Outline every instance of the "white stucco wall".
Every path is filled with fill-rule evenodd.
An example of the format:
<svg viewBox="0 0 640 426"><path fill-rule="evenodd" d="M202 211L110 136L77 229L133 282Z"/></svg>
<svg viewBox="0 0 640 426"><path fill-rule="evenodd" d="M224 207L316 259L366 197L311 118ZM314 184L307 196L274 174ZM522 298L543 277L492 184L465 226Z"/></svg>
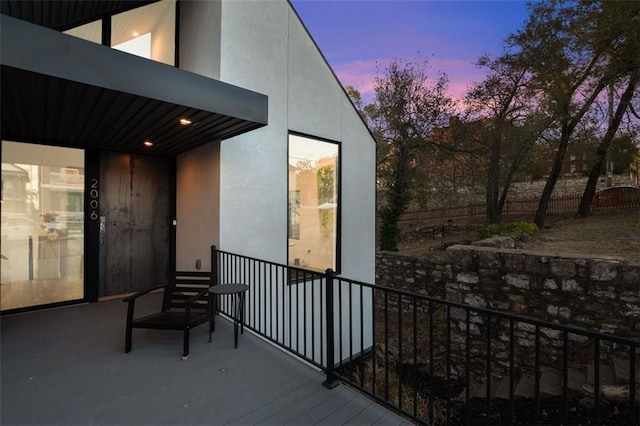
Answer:
<svg viewBox="0 0 640 426"><path fill-rule="evenodd" d="M375 189L376 159L375 143L345 94L341 101L341 111L342 115L341 128L342 137L345 142L342 146L343 165L342 170L342 202L343 206L341 227L342 231L342 275L349 278L371 283L375 283L375 201L376 193Z"/></svg>
<svg viewBox="0 0 640 426"><path fill-rule="evenodd" d="M220 228L220 247L225 250L282 263L287 261L287 139L289 130L339 142L342 148L341 264L343 276L373 283L375 276L375 144L341 87L292 8L287 1L222 1L221 55L220 80L269 95L269 126L223 142L221 146Z"/></svg>
<svg viewBox="0 0 640 426"><path fill-rule="evenodd" d="M176 270L196 270L195 264L197 259L201 259L201 271L210 271L210 245L219 245L219 183L220 179L219 158L219 143L213 142L182 155L177 159L176 255Z"/></svg>
<svg viewBox="0 0 640 426"><path fill-rule="evenodd" d="M375 144L335 77L288 1L224 0L220 1L185 1L181 9L180 64L182 68L265 94L269 97L269 126L221 142L219 153L205 150L182 156L178 164L178 192L177 265L192 268L198 250L205 250L214 242L223 250L281 263L287 263L288 132L293 131L337 142L341 144L341 234L340 263L343 276L373 283L375 275ZM216 182L210 167L219 171L219 187L204 194L187 186L185 179L197 170L204 182ZM214 219L221 225L213 231L202 229L202 224L214 227ZM191 225L193 215L201 219ZM187 224L180 216L190 218Z"/></svg>
<svg viewBox="0 0 640 426"><path fill-rule="evenodd" d="M218 140L180 156L177 162L177 176L176 213L177 217L176 234L176 269L181 270L195 270L196 259L201 259L201 270L210 271L210 245L219 245L219 232L220 144ZM219 79L220 68L220 1L197 1L187 0L180 3L180 56L179 61L180 68L212 78Z"/></svg>
<svg viewBox="0 0 640 426"><path fill-rule="evenodd" d="M287 121L287 4L283 2L263 2L223 1L222 6L221 80L265 94L269 97L269 107L268 126L223 142L221 148L221 221L224 225L221 230L221 249L278 262L286 262L287 234Z"/></svg>
<svg viewBox="0 0 640 426"><path fill-rule="evenodd" d="M283 264L287 264L288 136L290 131L337 142L341 147L341 244L339 250L342 277L373 283L375 279L375 143L290 4L285 0L188 1L188 11L181 15L181 26L190 25L189 29L181 32L181 49L195 49L187 54L181 54L181 67L266 95L269 99L268 126L228 140L211 144L181 156L178 162L178 187L177 268L193 270L195 259L202 259L202 270L209 270L208 246L215 244L222 250ZM314 300L302 300L317 290L305 292L298 286L293 294L283 289L291 283L278 279L284 275L275 273L265 287L255 287L256 300L264 300L267 291L273 291L271 303L296 312L292 345L302 329L316 328L314 340L316 348L327 347L319 319L308 318L309 311L299 318L299 305L309 306ZM361 307L359 291L342 285L342 313L352 309L358 318L363 310L365 319L371 318L371 294L365 291ZM350 324L343 324L343 345L350 345L346 340L351 333L358 343L363 332L365 347L371 344L372 325L366 320L361 329L349 330ZM284 330L292 324L287 312L280 312L281 318L276 318L271 305L264 305L266 317L271 318ZM250 276L255 272L250 268L241 272ZM251 277L243 277L243 281L252 282ZM340 304L335 293L335 305ZM355 291L352 299L348 291ZM305 327L304 317L310 322Z"/></svg>
<svg viewBox="0 0 640 426"><path fill-rule="evenodd" d="M214 79L219 79L220 73L220 10L221 3L217 1L183 0L180 5L179 67Z"/></svg>

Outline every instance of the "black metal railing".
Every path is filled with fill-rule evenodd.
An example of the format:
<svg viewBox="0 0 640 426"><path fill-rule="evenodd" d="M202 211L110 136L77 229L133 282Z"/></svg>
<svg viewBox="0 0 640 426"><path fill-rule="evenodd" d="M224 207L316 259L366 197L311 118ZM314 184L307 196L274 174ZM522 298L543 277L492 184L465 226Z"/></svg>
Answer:
<svg viewBox="0 0 640 426"><path fill-rule="evenodd" d="M326 368L326 315L325 306L326 278L325 274L306 270L217 250L212 246L212 273L216 283L244 283L250 287L245 299L244 321L246 327L264 338L319 368ZM230 301L222 301L219 310L224 314L231 314Z"/></svg>
<svg viewBox="0 0 640 426"><path fill-rule="evenodd" d="M327 378L324 384L331 388L339 382L345 383L418 423L431 424L602 424L638 424L640 341L467 305L339 277L328 271L320 273L221 251L212 249L212 268L218 283L241 282L251 286L245 302L245 327L324 371ZM231 308L223 304L220 311L229 313Z"/></svg>

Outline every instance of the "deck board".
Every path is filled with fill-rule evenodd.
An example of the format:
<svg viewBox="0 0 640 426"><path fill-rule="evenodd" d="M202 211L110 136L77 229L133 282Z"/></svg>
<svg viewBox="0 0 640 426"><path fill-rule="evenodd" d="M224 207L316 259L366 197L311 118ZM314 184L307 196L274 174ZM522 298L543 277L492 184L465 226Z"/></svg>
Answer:
<svg viewBox="0 0 640 426"><path fill-rule="evenodd" d="M272 425L334 425L341 424L364 425L400 425L408 422L343 385L331 390L322 386L324 375L248 332L240 336L238 349L233 348L233 327L228 321L218 320L212 343L208 343L207 325L192 330L190 358L181 362L182 332L158 330L133 330L133 352L124 354L124 336L126 305L117 299L103 302L0 317L0 364L1 370L0 423L4 425L22 424L71 425L251 425L255 424ZM138 307L151 310L160 303L159 295L151 295Z"/></svg>

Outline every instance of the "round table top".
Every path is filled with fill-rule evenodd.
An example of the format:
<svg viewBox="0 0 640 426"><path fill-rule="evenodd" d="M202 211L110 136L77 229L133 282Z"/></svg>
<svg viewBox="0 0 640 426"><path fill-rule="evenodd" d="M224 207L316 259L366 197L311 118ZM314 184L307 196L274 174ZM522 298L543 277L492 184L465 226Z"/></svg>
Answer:
<svg viewBox="0 0 640 426"><path fill-rule="evenodd" d="M224 284L213 286L209 288L209 292L215 294L234 294L241 293L248 290L249 286L244 284L238 283L231 283L227 284Z"/></svg>

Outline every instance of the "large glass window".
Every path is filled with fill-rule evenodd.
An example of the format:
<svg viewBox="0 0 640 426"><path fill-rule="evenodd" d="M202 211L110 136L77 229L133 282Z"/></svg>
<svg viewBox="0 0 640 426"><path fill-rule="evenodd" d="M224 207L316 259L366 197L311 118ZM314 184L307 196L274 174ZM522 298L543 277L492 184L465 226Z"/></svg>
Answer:
<svg viewBox="0 0 640 426"><path fill-rule="evenodd" d="M289 140L288 188L289 192L288 211L288 261L290 265L324 272L328 267L337 270L338 264L339 185L339 144L290 133Z"/></svg>
<svg viewBox="0 0 640 426"><path fill-rule="evenodd" d="M175 66L175 38L176 0L163 0L118 14L111 17L111 41L110 46L115 49L156 61ZM65 33L80 38L100 44L102 43L102 30L103 20L99 20L65 31Z"/></svg>
<svg viewBox="0 0 640 426"><path fill-rule="evenodd" d="M121 13L112 17L111 40L111 46L116 49L149 59L171 65L175 65L175 0L165 0Z"/></svg>
<svg viewBox="0 0 640 426"><path fill-rule="evenodd" d="M1 238L1 309L6 310L83 299L84 295L83 266L84 244L83 210L84 206L84 150L2 141L2 206L0 230Z"/></svg>

